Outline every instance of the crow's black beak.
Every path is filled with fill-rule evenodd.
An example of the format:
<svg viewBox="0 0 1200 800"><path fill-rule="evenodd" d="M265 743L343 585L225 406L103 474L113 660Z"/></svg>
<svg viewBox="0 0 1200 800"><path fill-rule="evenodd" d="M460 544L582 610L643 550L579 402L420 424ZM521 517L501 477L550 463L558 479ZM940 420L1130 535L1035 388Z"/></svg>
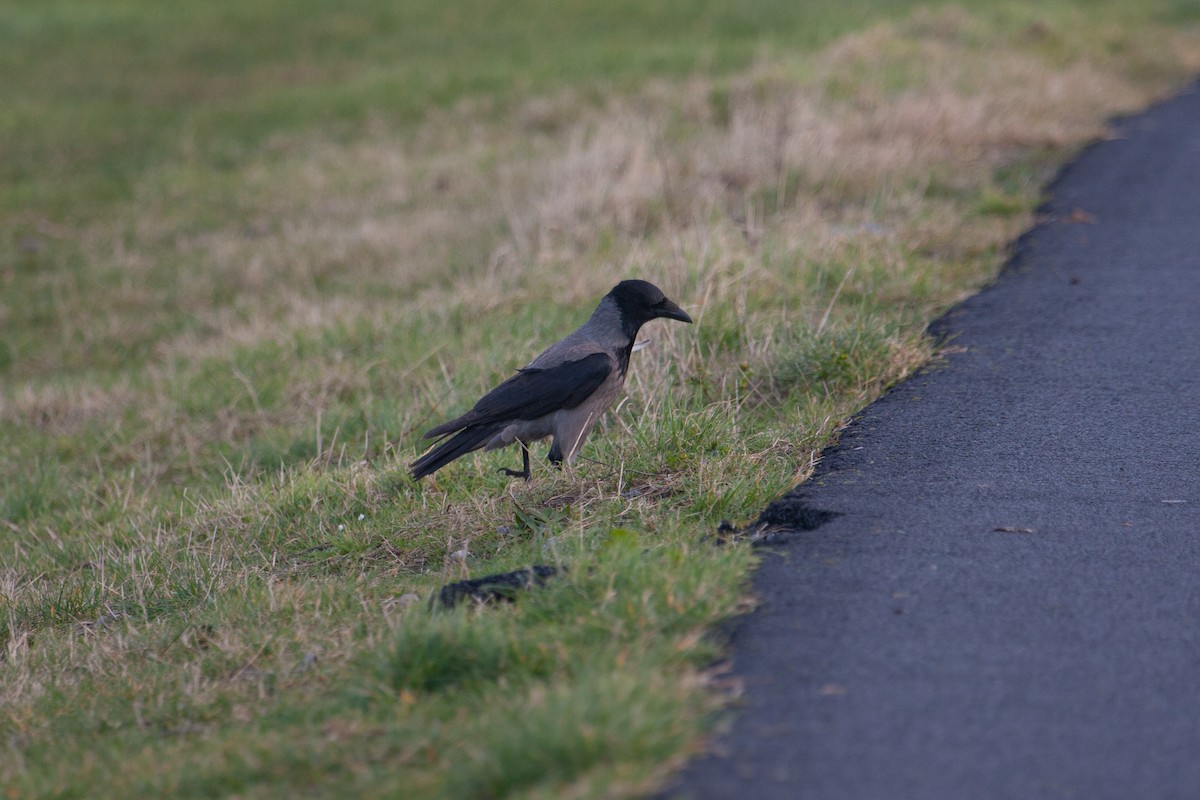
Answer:
<svg viewBox="0 0 1200 800"><path fill-rule="evenodd" d="M677 305L669 299L665 299L655 307L656 317L672 319L691 324L693 321L691 317Z"/></svg>

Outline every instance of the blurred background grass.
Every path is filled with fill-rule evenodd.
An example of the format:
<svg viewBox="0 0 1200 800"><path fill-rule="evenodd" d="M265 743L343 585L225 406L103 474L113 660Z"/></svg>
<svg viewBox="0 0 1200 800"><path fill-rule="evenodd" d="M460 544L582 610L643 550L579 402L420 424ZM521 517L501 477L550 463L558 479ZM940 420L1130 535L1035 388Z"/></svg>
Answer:
<svg viewBox="0 0 1200 800"><path fill-rule="evenodd" d="M272 135L316 129L331 137L352 138L370 124L410 127L436 109L470 97L501 106L517 98L570 85L627 86L649 76L679 76L694 71L721 73L744 67L765 48L811 48L880 14L877 2L667 2L498 2L444 3L421 0L399 3L364 0L339 4L285 0L171 6L134 2L34 1L6 3L0 30L0 67L7 77L0 89L4 209L73 216L95 213L109 201L130 199L138 173L169 158L194 157L214 169L234 167ZM902 14L917 2L883 3L888 14Z"/></svg>

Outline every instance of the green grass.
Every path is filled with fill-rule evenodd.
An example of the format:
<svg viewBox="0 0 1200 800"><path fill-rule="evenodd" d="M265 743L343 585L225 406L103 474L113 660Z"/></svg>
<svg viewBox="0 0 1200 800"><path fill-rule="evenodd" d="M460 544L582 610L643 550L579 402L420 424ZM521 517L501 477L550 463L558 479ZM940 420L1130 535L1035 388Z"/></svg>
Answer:
<svg viewBox="0 0 1200 800"><path fill-rule="evenodd" d="M752 550L711 541L721 520L744 524L803 477L849 415L936 354L926 323L994 276L1010 241L1031 222L1045 180L1113 114L1132 111L1182 84L1200 65L1195 3L834 3L504 4L217 2L177 9L147 2L9 2L0 16L0 450L0 641L3 651L0 781L12 796L137 796L590 797L646 794L695 748L723 705L718 624L747 609ZM576 469L515 484L495 472L515 454L468 456L418 487L404 474L426 428L456 412L583 318L618 278L654 279L697 318L696 326L651 325L652 346L635 357L626 399L587 443ZM568 569L512 605L434 613L428 602L444 582L539 563Z"/></svg>
<svg viewBox="0 0 1200 800"><path fill-rule="evenodd" d="M105 3L55 0L9 4L0 27L0 67L8 77L1 91L5 209L15 211L34 206L77 220L81 197L87 210L130 197L143 170L182 159L197 159L206 169L227 170L261 157L257 149L271 137L315 130L344 141L359 136L368 125L408 126L424 118L431 107L446 107L467 97L502 106L516 97L571 86L631 85L652 75L681 76L697 70L723 72L743 67L763 50L814 46L878 15L879 4L871 2L752 3L674 2L660 4L583 2L566 9L552 2L446 4L421 0L396 4L365 0L338 5L302 0L271 0L249 4L221 0L198 7L161 7L142 2ZM917 4L901 3L891 13Z"/></svg>

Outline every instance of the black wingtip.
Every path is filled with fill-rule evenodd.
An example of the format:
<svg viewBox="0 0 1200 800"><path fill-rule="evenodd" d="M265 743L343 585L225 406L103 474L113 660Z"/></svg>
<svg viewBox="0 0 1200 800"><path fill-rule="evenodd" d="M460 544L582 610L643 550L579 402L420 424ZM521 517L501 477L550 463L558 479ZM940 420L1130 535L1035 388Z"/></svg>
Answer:
<svg viewBox="0 0 1200 800"><path fill-rule="evenodd" d="M427 439L434 439L445 436L470 427L473 423L471 411L462 416L438 425L424 433L422 438Z"/></svg>

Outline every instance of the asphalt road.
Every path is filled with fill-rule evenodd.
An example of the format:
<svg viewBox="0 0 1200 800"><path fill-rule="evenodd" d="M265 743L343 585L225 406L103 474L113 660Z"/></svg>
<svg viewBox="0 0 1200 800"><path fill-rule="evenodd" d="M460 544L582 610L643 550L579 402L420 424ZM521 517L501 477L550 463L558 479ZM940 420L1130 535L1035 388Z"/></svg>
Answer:
<svg viewBox="0 0 1200 800"><path fill-rule="evenodd" d="M1116 125L1116 137L1087 149L1056 181L1046 211L1052 219L1024 236L998 283L951 311L934 329L965 349L893 390L857 418L811 479L769 514L805 507L839 513L819 529L792 534L767 553L754 583L763 605L733 629L733 672L745 682L745 696L730 730L713 741L713 754L691 763L668 797L926 800L1200 798L1200 94L1194 91Z"/></svg>

